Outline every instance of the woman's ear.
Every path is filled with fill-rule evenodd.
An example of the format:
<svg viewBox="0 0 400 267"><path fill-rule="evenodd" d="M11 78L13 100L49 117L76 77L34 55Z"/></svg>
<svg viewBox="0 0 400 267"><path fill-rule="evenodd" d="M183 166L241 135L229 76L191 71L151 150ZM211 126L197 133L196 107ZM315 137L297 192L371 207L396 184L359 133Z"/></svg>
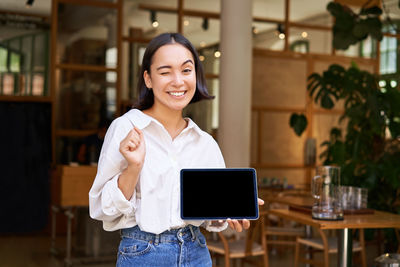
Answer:
<svg viewBox="0 0 400 267"><path fill-rule="evenodd" d="M145 70L143 75L144 81L147 88L150 89L152 88L152 85L150 76L147 70Z"/></svg>

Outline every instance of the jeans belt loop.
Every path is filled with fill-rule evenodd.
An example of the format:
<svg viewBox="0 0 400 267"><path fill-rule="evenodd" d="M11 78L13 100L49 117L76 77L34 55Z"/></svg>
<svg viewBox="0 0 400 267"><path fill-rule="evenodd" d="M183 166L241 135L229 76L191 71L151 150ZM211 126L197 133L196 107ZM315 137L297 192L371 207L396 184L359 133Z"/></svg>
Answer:
<svg viewBox="0 0 400 267"><path fill-rule="evenodd" d="M161 235L157 234L155 236L154 244L157 245L159 244L160 240L160 236Z"/></svg>
<svg viewBox="0 0 400 267"><path fill-rule="evenodd" d="M189 228L192 236L192 240L193 242L196 238L196 236L194 232L193 227L192 225L189 225Z"/></svg>

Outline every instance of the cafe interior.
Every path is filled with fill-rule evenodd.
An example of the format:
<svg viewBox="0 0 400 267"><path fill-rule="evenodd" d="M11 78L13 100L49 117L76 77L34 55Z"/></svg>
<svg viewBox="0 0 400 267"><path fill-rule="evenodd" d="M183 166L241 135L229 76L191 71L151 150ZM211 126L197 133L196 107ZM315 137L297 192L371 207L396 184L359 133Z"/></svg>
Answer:
<svg viewBox="0 0 400 267"><path fill-rule="evenodd" d="M196 48L204 69L207 87L214 100L191 104L184 111L199 127L213 136L220 146L227 168L247 167L256 169L258 196L266 202L259 209L259 219L251 221L250 228L240 233L229 229L219 233L205 233L214 266L374 266L400 266L400 106L399 75L400 1L392 0L78 0L0 0L0 82L1 154L0 197L3 204L0 223L0 267L22 266L115 266L120 232L104 232L101 222L90 219L88 212L88 193L96 174L100 140L110 122L130 110L140 94L136 86L145 47L152 38L163 32L181 32Z"/></svg>

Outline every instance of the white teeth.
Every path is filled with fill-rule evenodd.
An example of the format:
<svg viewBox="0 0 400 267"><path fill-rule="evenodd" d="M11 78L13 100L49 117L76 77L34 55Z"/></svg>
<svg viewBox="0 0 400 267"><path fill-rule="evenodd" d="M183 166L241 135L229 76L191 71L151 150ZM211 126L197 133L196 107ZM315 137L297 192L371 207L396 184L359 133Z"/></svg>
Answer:
<svg viewBox="0 0 400 267"><path fill-rule="evenodd" d="M174 96L180 96L184 95L184 92L170 92L168 93Z"/></svg>

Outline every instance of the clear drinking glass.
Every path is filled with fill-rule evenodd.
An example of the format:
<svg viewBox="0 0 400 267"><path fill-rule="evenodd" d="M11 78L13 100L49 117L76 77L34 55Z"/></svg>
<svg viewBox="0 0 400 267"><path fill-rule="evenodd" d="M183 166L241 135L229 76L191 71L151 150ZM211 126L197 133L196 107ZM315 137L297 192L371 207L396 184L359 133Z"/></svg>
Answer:
<svg viewBox="0 0 400 267"><path fill-rule="evenodd" d="M311 188L311 192L314 198L314 201L312 209L312 216L314 219L329 220L343 220L342 195L342 190L340 184L340 167L332 166L318 166L316 169L316 176L312 178Z"/></svg>
<svg viewBox="0 0 400 267"><path fill-rule="evenodd" d="M367 208L368 194L368 189L366 188L361 188L358 187L354 188L354 208L357 209L363 209Z"/></svg>

